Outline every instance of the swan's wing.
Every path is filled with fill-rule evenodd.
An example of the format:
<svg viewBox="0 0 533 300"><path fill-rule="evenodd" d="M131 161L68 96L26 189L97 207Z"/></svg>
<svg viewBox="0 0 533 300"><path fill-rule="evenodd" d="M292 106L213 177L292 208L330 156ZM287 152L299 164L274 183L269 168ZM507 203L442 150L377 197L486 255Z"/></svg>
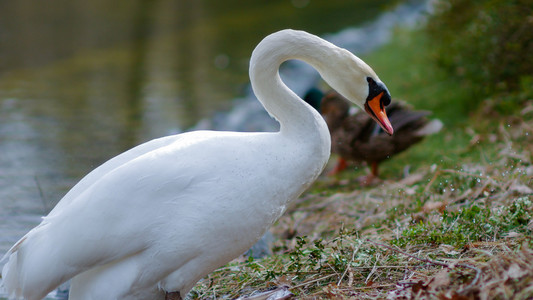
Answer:
<svg viewBox="0 0 533 300"><path fill-rule="evenodd" d="M48 217L54 216L59 212L73 200L103 176L111 171L135 158L162 147L166 146L183 138L187 134L182 134L178 135L174 135L152 140L137 146L112 158L89 173L84 177L62 198L48 215ZM9 255L16 251L20 244L26 239L26 234L0 259L0 262L6 260ZM32 230L34 230L44 224L42 223Z"/></svg>
<svg viewBox="0 0 533 300"><path fill-rule="evenodd" d="M152 140L137 146L112 158L92 171L83 178L63 197L49 214L47 217L50 218L61 213L66 207L96 182L106 175L114 170L143 155L169 145L183 139L187 139L191 134L209 136L213 132L205 131L195 131L197 132L192 132L164 137ZM14 244L0 260L0 263L4 261L13 253L17 251L20 246L27 238L30 233L39 229L39 227L48 224L44 221Z"/></svg>
<svg viewBox="0 0 533 300"><path fill-rule="evenodd" d="M52 216L63 209L63 207L67 205L89 187L106 174L132 160L151 151L153 151L159 148L164 147L183 138L187 134L180 134L160 138L149 141L135 147L112 158L93 170L84 177L63 197L49 214L49 216Z"/></svg>
<svg viewBox="0 0 533 300"><path fill-rule="evenodd" d="M44 294L71 277L92 267L130 256L143 251L158 240L165 234L173 234L176 228L169 226L165 227L168 221L192 210L187 204L195 201L193 191L182 193L198 181L204 181L210 168L200 168L202 172L192 166L199 160L194 160L194 153L203 151L200 145L188 147L198 140L194 138L173 145L170 140L161 140L156 142L162 147L156 147L152 144L144 146L153 147L151 151L141 147L109 161L89 177L86 185L71 194L68 205L63 205L52 214L44 218L42 223L27 234L5 255L9 260L2 270L7 290L15 291L21 288L18 278L24 278L24 291L35 291L36 295ZM198 194L209 189L200 188Z"/></svg>

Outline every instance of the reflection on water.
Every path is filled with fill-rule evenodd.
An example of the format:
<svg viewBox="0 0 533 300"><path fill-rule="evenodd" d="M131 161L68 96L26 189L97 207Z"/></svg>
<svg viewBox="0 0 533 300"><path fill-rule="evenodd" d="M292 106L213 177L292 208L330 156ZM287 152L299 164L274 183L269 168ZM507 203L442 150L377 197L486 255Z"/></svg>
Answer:
<svg viewBox="0 0 533 300"><path fill-rule="evenodd" d="M304 29L320 35L339 31L349 26L356 26L373 18L393 0L339 1L294 1L186 1L152 0L126 1L0 1L0 124L0 246L0 255L21 236L39 222L39 216L47 214L59 199L85 174L109 158L143 141L192 128L202 119L210 119L216 112L230 109L236 96L242 95L247 82L248 59L253 48L264 35L279 29L289 27Z"/></svg>

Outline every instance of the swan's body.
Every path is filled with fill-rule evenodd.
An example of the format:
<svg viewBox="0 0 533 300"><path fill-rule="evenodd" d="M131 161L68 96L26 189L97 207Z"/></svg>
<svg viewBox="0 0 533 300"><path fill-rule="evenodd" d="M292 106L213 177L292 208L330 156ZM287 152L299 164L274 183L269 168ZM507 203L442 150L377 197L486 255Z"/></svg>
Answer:
<svg viewBox="0 0 533 300"><path fill-rule="evenodd" d="M70 299L165 299L165 292L178 292L183 296L205 275L241 254L254 244L283 212L287 203L300 195L321 173L330 155L330 138L327 126L319 114L299 98L282 83L277 72L281 62L294 58L301 59L313 65L330 85L362 107L366 98L390 100L388 92L377 76L366 64L349 52L305 32L285 30L266 37L253 52L250 64L250 75L253 89L264 106L281 124L281 131L273 133L249 133L198 131L152 140L119 155L95 169L73 187L42 222L14 245L4 257L7 261L2 272L4 286L13 296L30 300L40 299L64 281L72 278ZM381 92L379 99L368 83L369 78L378 83ZM386 126L387 120L379 120Z"/></svg>

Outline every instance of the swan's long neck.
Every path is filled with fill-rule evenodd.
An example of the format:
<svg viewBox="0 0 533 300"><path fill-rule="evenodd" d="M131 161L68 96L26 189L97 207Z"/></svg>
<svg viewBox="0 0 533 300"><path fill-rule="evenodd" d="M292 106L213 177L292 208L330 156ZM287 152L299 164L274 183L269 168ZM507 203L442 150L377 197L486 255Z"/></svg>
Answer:
<svg viewBox="0 0 533 300"><path fill-rule="evenodd" d="M250 63L250 76L253 90L258 99L269 113L280 122L280 131L282 135L286 135L296 138L306 136L314 136L318 138L329 148L330 138L327 126L318 112L306 103L284 84L279 75L279 68L282 63L288 60L295 59L301 60L313 66L319 73L327 67L326 57L329 57L339 48L313 35L301 32L297 34L291 30L285 30L266 37L253 51Z"/></svg>

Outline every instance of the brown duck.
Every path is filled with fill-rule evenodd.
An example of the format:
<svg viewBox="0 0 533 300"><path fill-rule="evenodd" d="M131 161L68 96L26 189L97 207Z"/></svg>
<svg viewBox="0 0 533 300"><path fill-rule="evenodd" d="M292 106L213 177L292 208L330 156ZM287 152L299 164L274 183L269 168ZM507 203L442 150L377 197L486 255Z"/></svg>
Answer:
<svg viewBox="0 0 533 300"><path fill-rule="evenodd" d="M438 120L429 121L426 117L431 112L411 110L406 104L395 100L385 109L394 130L392 137L386 133L363 111L354 112L355 108L351 106L347 100L336 92L332 91L326 94L322 99L320 106L320 110L329 128L332 140L332 152L340 155L337 164L330 174L337 174L346 168L349 162L366 162L371 168L371 174L360 178L361 184L370 184L378 178L378 164L388 158L405 150L416 143L420 142L425 136L438 132L442 127L442 122Z"/></svg>

